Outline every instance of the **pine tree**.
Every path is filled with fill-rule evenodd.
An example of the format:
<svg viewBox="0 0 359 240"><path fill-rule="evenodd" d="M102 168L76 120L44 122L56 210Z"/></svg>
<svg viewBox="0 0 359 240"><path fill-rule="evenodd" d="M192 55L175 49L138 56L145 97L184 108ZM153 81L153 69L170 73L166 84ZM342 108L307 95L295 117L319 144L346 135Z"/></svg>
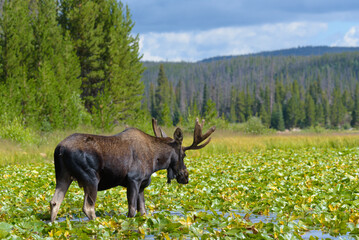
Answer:
<svg viewBox="0 0 359 240"><path fill-rule="evenodd" d="M311 84L309 85L309 89L307 91L311 96L314 102L315 103L319 102L319 100L321 96L322 93L320 92L322 91L321 88L320 78L317 79L319 80L315 80L313 79Z"/></svg>
<svg viewBox="0 0 359 240"><path fill-rule="evenodd" d="M171 120L169 104L170 100L169 93L170 95L169 84L169 83L164 71L164 67L161 63L159 70L157 81L157 86L155 94L155 116L160 124L163 125L171 125Z"/></svg>
<svg viewBox="0 0 359 240"><path fill-rule="evenodd" d="M283 113L282 108L280 103L275 103L273 107L273 109L271 119L271 127L280 131L284 131L285 129L284 121L283 117Z"/></svg>
<svg viewBox="0 0 359 240"><path fill-rule="evenodd" d="M353 98L348 90L344 90L342 94L342 100L343 104L346 109L347 110L351 112L352 112L354 107L354 103Z"/></svg>
<svg viewBox="0 0 359 240"><path fill-rule="evenodd" d="M232 122L232 123L237 121L236 107L237 97L236 90L233 85L231 89L230 106L230 110L229 121Z"/></svg>
<svg viewBox="0 0 359 240"><path fill-rule="evenodd" d="M206 104L205 109L204 117L208 123L212 123L218 116L218 115L215 102L214 102L210 99L208 99Z"/></svg>
<svg viewBox="0 0 359 240"><path fill-rule="evenodd" d="M326 127L330 127L331 123L330 122L330 107L329 102L327 96L325 92L323 92L322 95L321 99L323 108L324 124Z"/></svg>
<svg viewBox="0 0 359 240"><path fill-rule="evenodd" d="M337 87L336 87L333 92L333 96L332 103L330 107L330 118L332 126L338 127L342 122L345 116L345 112L346 112L344 104L343 105L340 89Z"/></svg>
<svg viewBox="0 0 359 240"><path fill-rule="evenodd" d="M305 116L306 114L305 122L305 126L309 127L314 125L315 121L315 106L314 101L310 93L309 92L306 94L305 105Z"/></svg>
<svg viewBox="0 0 359 240"><path fill-rule="evenodd" d="M354 105L352 113L352 117L351 126L356 128L359 127L359 84L357 84L355 89L354 98Z"/></svg>
<svg viewBox="0 0 359 240"><path fill-rule="evenodd" d="M183 116L185 112L185 100L183 94L183 89L182 81L180 80L177 85L175 89L175 103L173 117L173 125L175 126L179 123L183 121Z"/></svg>
<svg viewBox="0 0 359 240"><path fill-rule="evenodd" d="M285 96L285 92L284 88L283 83L281 80L277 79L276 78L275 87L275 102L282 104L284 101Z"/></svg>
<svg viewBox="0 0 359 240"><path fill-rule="evenodd" d="M103 100L95 100L99 93L102 99L105 94L101 94L105 88L104 77L105 79L104 65L105 43L103 27L105 23L104 19L109 14L105 11L109 8L103 7L104 1L97 2L89 0L66 0L61 2L60 20L62 20L62 27L69 30L78 56L80 61L82 86L81 84L82 93L81 95L84 101L85 107L92 114L93 109L99 107L99 103Z"/></svg>
<svg viewBox="0 0 359 240"><path fill-rule="evenodd" d="M34 113L37 104L35 96L36 92L36 87L33 76L33 60L32 56L34 51L34 37L31 25L32 21L29 9L30 0L14 0L4 2L1 23L1 30L0 36L1 40L2 72L3 85L4 89L2 97L3 106L1 106L1 116L6 114L9 119L20 118L22 122L28 125L36 123L36 117Z"/></svg>
<svg viewBox="0 0 359 240"><path fill-rule="evenodd" d="M260 105L259 114L261 120L263 124L264 125L268 127L270 126L271 122L271 118L270 99L270 92L269 87L265 87L267 88L263 91L262 89L260 95L261 95L262 101Z"/></svg>
<svg viewBox="0 0 359 240"><path fill-rule="evenodd" d="M238 122L245 122L246 120L246 104L248 104L248 108L250 108L249 103L250 105L250 101L249 99L247 103L245 99L245 95L244 91L240 91L237 95L236 104L236 109L235 107L237 119ZM250 113L247 114L250 115Z"/></svg>
<svg viewBox="0 0 359 240"><path fill-rule="evenodd" d="M299 101L298 118L298 120L297 127L302 128L306 127L305 126L306 113L305 110L305 101L303 101L300 97Z"/></svg>
<svg viewBox="0 0 359 240"><path fill-rule="evenodd" d="M123 5L115 0L110 0L103 3L106 10L103 14L108 15L105 21L103 32L104 30L106 49L104 61L105 83L109 86L108 90L111 97L110 101L107 103L113 110L114 114L110 117L119 121L124 121L127 119L133 118L136 112L140 110L144 87L140 79L144 69L140 61L141 57L139 53L139 39L138 35L134 37L130 34L134 25L130 17L130 13L128 8L124 9Z"/></svg>
<svg viewBox="0 0 359 240"><path fill-rule="evenodd" d="M181 115L180 110L178 105L176 104L174 107L173 117L172 122L173 126L177 126L178 124L179 123L180 123L182 119L181 120Z"/></svg>
<svg viewBox="0 0 359 240"><path fill-rule="evenodd" d="M172 120L170 108L168 103L166 102L164 103L163 103L161 111L161 116L162 116L161 120L161 124L165 126L171 126L173 125L173 121Z"/></svg>
<svg viewBox="0 0 359 240"><path fill-rule="evenodd" d="M197 119L200 115L200 112L197 105L197 101L193 100L192 99L192 104L187 108L186 121L187 125L192 127L194 122L196 121L196 117Z"/></svg>
<svg viewBox="0 0 359 240"><path fill-rule="evenodd" d="M277 129L281 131L284 131L285 130L285 126L284 121L282 108L280 103L278 103L278 120Z"/></svg>
<svg viewBox="0 0 359 240"><path fill-rule="evenodd" d="M83 109L79 94L79 88L80 84L77 58L67 35L62 36L62 31L57 22L56 1L52 0L34 1L6 1L3 8L3 17L1 21L1 27L3 31L1 35L2 76L6 90L2 96L7 98L7 106L2 107L1 112L7 112L6 117L10 118L21 116L27 126L36 127L46 131L54 128L73 127L79 124L83 116Z"/></svg>
<svg viewBox="0 0 359 240"><path fill-rule="evenodd" d="M69 29L81 65L82 95L86 109L91 113L95 123L101 122L101 126L112 127L115 121L126 121L127 119L134 118L135 114L140 111L143 94L143 84L140 80L143 69L139 52L139 37L131 34L134 24L131 19L129 9L115 0L100 0L96 1L90 0L83 1L77 0L62 0L59 7L60 11L59 21L64 30ZM109 116L101 116L106 113ZM103 111L103 109L108 109L108 111Z"/></svg>
<svg viewBox="0 0 359 240"><path fill-rule="evenodd" d="M218 114L219 116L223 116L226 112L227 107L224 100L225 98L225 94L224 90L222 86L217 86L217 87L212 89L212 91L216 91L216 94L212 94L217 96L212 98L208 97L208 99L211 99L215 104L219 106L218 110ZM208 103L208 100L207 101Z"/></svg>
<svg viewBox="0 0 359 240"><path fill-rule="evenodd" d="M109 88L108 84L107 84L101 88L103 88L97 95L93 102L92 109L92 124L97 128L99 128L103 130L109 131L113 128L115 119L113 118L117 113L113 107L113 105L108 103L111 103L113 97Z"/></svg>
<svg viewBox="0 0 359 240"><path fill-rule="evenodd" d="M315 106L315 117L316 121L315 124L321 126L325 126L325 119L324 114L323 103L322 105L319 101Z"/></svg>
<svg viewBox="0 0 359 240"><path fill-rule="evenodd" d="M80 67L78 59L67 34L62 35L62 31L57 22L56 2L52 0L45 0L41 1L33 2L32 7L38 9L34 15L34 25L35 47L34 52L36 53L34 60L35 64L33 68L35 77L37 80L37 102L41 104L39 108L39 123L43 124L40 128L49 130L52 128L75 127L82 121L83 109L80 98L80 93L81 79L78 78L80 74Z"/></svg>
<svg viewBox="0 0 359 240"><path fill-rule="evenodd" d="M180 80L177 85L176 88L176 103L179 109L178 109L181 115L183 115L185 113L186 109L186 102L184 86L182 80Z"/></svg>
<svg viewBox="0 0 359 240"><path fill-rule="evenodd" d="M248 121L249 118L254 115L253 111L254 105L254 101L252 96L248 88L247 88L244 99L244 117L245 121Z"/></svg>
<svg viewBox="0 0 359 240"><path fill-rule="evenodd" d="M286 123L285 122L286 128L290 129L288 128L298 127L300 123L303 118L304 113L303 108L301 110L301 103L299 86L297 81L294 81L292 85L291 92L291 97L286 105L285 109L285 113L284 115Z"/></svg>
<svg viewBox="0 0 359 240"><path fill-rule="evenodd" d="M203 92L202 103L201 112L201 116L204 117L205 117L206 106L209 98L209 92L208 87L206 83L204 83Z"/></svg>
<svg viewBox="0 0 359 240"><path fill-rule="evenodd" d="M262 124L266 126L267 127L271 126L270 125L271 117L265 106L265 104L261 104L260 107L259 114Z"/></svg>

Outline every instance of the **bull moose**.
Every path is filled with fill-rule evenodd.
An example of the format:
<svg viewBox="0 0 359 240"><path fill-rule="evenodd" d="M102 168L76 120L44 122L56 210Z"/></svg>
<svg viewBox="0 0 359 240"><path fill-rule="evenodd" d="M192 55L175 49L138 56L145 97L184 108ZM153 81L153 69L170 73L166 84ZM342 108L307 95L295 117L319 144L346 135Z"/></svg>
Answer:
<svg viewBox="0 0 359 240"><path fill-rule="evenodd" d="M51 214L51 222L55 220L61 204L70 185L75 180L84 190L84 198L83 211L90 220L96 218L95 211L95 204L98 191L109 189L120 185L127 188L128 213L128 217L134 217L137 209L142 215L146 214L144 194L144 189L151 183L151 175L155 172L162 169L167 169L167 182L170 183L172 179L176 178L177 182L181 184L188 184L188 172L184 163L185 151L199 149L205 147L210 142L211 138L207 138L216 130L214 126L209 129L203 136L202 131L204 120L200 123L196 120L194 131L194 137L192 145L186 147L182 146L183 134L180 128L176 129L173 135L173 139L165 135L161 128L157 126L157 121L152 118L152 125L155 136L151 136L135 128L129 128L116 135L110 136L105 136L85 134L75 134L71 135L58 144L54 153L54 160L56 180L56 187L54 195L50 202ZM199 146L206 139L208 140Z"/></svg>

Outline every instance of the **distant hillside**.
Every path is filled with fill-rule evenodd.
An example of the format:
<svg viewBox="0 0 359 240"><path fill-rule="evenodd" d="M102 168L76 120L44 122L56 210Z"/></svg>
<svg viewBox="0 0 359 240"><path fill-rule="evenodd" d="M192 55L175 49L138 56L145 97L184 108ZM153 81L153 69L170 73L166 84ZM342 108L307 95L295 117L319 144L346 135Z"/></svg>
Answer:
<svg viewBox="0 0 359 240"><path fill-rule="evenodd" d="M279 90L282 100L283 112L288 105L292 95L293 83L298 82L300 99L303 103L308 90L313 96L317 105L319 100L329 104L335 104L334 93L345 96L352 101L355 95L354 91L359 83L359 48L306 47L302 48L283 50L253 55L226 57L193 63L189 62L144 62L145 69L142 79L145 86L145 99L150 110L153 95L156 88L160 64L163 64L165 74L170 84L170 96L177 99L178 109L183 116L194 103L197 107L205 105L204 95L214 101L219 115L231 120L233 93L238 98L242 93L251 95L251 100L243 100L244 103L255 101L251 114L261 116L260 109L264 102L269 102L264 109L272 109ZM345 103L348 110L355 106L351 103ZM340 53L328 53L330 51L345 51ZM282 90L275 89L278 84L282 86ZM349 113L347 113L346 123L350 118ZM320 98L316 96L315 92L320 92ZM286 126L291 126L287 121ZM241 107L236 106L237 111ZM206 88L208 93L204 94ZM172 107L172 112L176 109Z"/></svg>
<svg viewBox="0 0 359 240"><path fill-rule="evenodd" d="M252 54L242 55L240 56L320 56L326 54L336 53L355 52L359 52L359 47L338 47L318 46L314 47L312 46L308 46L306 47L302 47L286 49L271 51L266 51ZM239 56L217 56L219 57L214 57L202 60L199 62L210 62L220 60L226 60L238 57Z"/></svg>

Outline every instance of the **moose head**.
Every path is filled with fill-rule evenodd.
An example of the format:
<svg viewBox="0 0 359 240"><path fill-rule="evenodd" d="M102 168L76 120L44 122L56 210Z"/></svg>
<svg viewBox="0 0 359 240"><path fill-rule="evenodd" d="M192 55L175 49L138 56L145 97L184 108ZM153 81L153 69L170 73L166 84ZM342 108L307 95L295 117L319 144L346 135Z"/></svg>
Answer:
<svg viewBox="0 0 359 240"><path fill-rule="evenodd" d="M210 141L209 136L215 131L215 127L210 128L204 135L202 132L204 121L200 124L197 118L194 131L193 142L189 147L182 146L183 137L183 133L180 128L176 129L173 135L173 139L165 135L161 128L157 126L157 121L153 118L152 123L155 137L149 135L135 128L129 128L116 135L110 136L105 136L85 134L75 134L71 135L58 144L55 150L54 155L56 182L55 194L50 202L51 214L51 221L55 220L60 206L70 185L74 180L78 182L79 186L83 187L85 193L83 211L89 219L95 219L95 204L98 191L105 190L120 185L127 188L128 212L128 217L134 217L137 211L142 214L146 213L145 206L144 189L151 183L151 175L155 172L162 169L167 169L167 182L170 183L172 179L176 179L179 184L188 184L188 172L184 163L185 153L188 150L194 150L204 148ZM199 145L204 141L203 145Z"/></svg>
<svg viewBox="0 0 359 240"><path fill-rule="evenodd" d="M176 178L177 182L181 184L188 184L188 172L186 167L184 163L184 159L186 156L185 152L188 150L193 150L200 149L206 146L210 142L211 138L207 138L216 130L214 126L209 129L203 136L202 131L204 123L204 119L200 125L197 117L194 130L193 142L191 146L185 147L182 146L183 134L181 129L179 128L176 129L173 136L174 142L173 146L176 152L176 155L170 165L167 169L167 183L171 183L172 179ZM157 120L153 118L152 123L153 130L156 137L165 138L169 139L162 129L157 126ZM201 145L197 145L201 143L207 139L207 141Z"/></svg>

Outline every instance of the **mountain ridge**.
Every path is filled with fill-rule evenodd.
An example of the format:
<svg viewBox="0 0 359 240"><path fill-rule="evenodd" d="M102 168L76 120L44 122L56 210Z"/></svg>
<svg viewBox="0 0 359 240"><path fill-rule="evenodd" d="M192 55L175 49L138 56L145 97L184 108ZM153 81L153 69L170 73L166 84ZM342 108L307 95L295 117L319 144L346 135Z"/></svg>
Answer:
<svg viewBox="0 0 359 240"><path fill-rule="evenodd" d="M203 59L197 62L210 62L220 60L227 60L238 57L243 56L241 57L250 56L319 56L327 54L336 53L355 52L359 52L359 47L340 47L320 46L303 46L305 47L301 47L284 49L269 51L264 51L256 53L247 54L239 55L219 56Z"/></svg>

